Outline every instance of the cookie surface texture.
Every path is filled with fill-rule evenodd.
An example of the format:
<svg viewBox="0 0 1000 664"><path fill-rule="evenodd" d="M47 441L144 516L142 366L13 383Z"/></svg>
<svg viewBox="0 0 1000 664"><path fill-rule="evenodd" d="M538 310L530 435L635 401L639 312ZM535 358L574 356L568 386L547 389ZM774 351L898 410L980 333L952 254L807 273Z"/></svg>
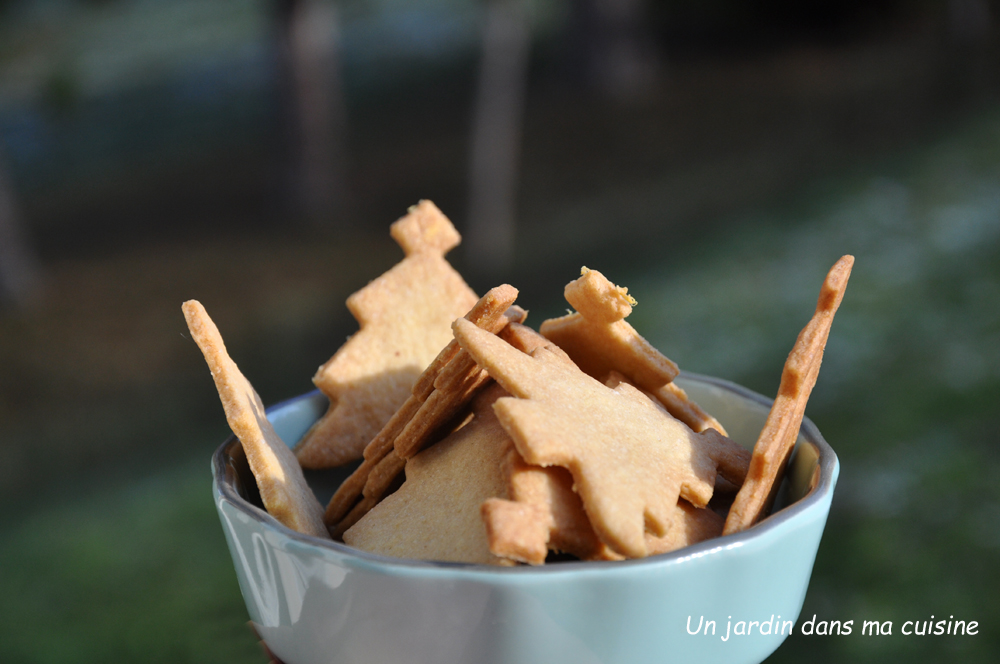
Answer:
<svg viewBox="0 0 1000 664"><path fill-rule="evenodd" d="M717 463L718 470L714 491L718 491L720 486L727 489L733 487L729 492L734 494L740 488L747 474L752 453L722 433L721 424L719 427L705 426L707 422L697 417L695 422L699 427L692 426L690 422L679 416L664 403L661 397L663 393L674 385L670 383L660 390L653 392L640 391L648 398L650 402L665 413L683 423L697 433L704 434L698 437L701 444L712 446L712 457ZM604 381L605 386L614 389L624 382L629 382L625 376L613 370ZM693 402L687 401L688 406L694 406ZM715 420L708 415L710 422Z"/></svg>
<svg viewBox="0 0 1000 664"><path fill-rule="evenodd" d="M507 490L501 464L512 444L492 410L493 401L506 393L494 383L472 401L473 419L452 434L406 461L406 480L398 490L381 501L342 535L346 544L374 553L403 558L502 565L511 563L490 553L485 530L480 515L480 505L489 498L506 498Z"/></svg>
<svg viewBox="0 0 1000 664"><path fill-rule="evenodd" d="M721 535L724 524L724 518L709 508L695 508L681 498L676 508L677 513L675 517L678 527L673 528L670 533L662 537L655 537L647 534L647 546L650 555L668 553Z"/></svg>
<svg viewBox="0 0 1000 664"><path fill-rule="evenodd" d="M516 449L511 449L506 460L505 470L509 499L492 498L482 505L482 514L492 552L519 562L537 565L543 564L550 550L570 554L582 560L613 560L621 558L601 542L590 523L580 499L573 490L573 478L566 469L558 466L543 467L526 464Z"/></svg>
<svg viewBox="0 0 1000 664"><path fill-rule="evenodd" d="M530 356L459 318L453 325L456 339L492 377L514 396L498 399L493 409L526 463L542 466L556 465L568 469L596 534L614 551L629 558L647 556L646 529L658 538L667 535L673 525L673 517L680 495L699 508L706 506L712 495L717 469L719 446L673 418L641 392L625 382L613 390L570 366L543 347Z"/></svg>
<svg viewBox="0 0 1000 664"><path fill-rule="evenodd" d="M317 372L313 382L331 401L330 409L310 430L295 449L299 462L306 468L323 468L339 465L360 457L363 449L407 398L416 379L437 354L451 339L450 322L466 313L477 301L476 295L445 259L444 254L459 243L460 237L449 220L430 201L422 201L391 226L391 235L404 250L405 259L347 299L347 306L361 327Z"/></svg>
<svg viewBox="0 0 1000 664"><path fill-rule="evenodd" d="M854 262L853 255L841 257L829 271L822 286L814 315L800 333L784 365L777 396L755 446L746 479L731 507L725 523L724 534L739 532L753 525L766 515L772 504L783 473L798 437L807 401L816 383L825 347L835 314L843 298Z"/></svg>
<svg viewBox="0 0 1000 664"><path fill-rule="evenodd" d="M182 309L192 336L201 350L210 369L222 402L229 425L241 443L258 486L264 507L270 515L286 526L304 534L325 538L330 537L322 519L323 510L304 478L302 470L293 453L277 434L266 417L264 407L257 393L229 356L217 327L199 302L192 300L183 304Z"/></svg>

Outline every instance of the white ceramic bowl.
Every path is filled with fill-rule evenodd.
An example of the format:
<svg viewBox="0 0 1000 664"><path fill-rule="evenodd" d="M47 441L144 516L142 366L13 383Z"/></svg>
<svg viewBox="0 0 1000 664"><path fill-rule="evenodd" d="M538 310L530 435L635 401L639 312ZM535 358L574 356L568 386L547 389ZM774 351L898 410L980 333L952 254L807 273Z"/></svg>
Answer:
<svg viewBox="0 0 1000 664"><path fill-rule="evenodd" d="M774 514L753 528L664 555L624 562L570 562L509 568L388 558L293 532L263 511L239 443L231 437L212 457L215 500L250 617L271 651L287 664L345 663L398 664L588 664L682 662L741 664L762 662L789 634L801 608L840 469L836 455L810 421L805 420ZM677 380L693 399L718 418L737 442L752 447L772 401L734 384L714 378L685 375ZM283 440L293 444L326 409L326 398L316 392L275 405L267 414ZM819 484L808 490L818 468Z"/></svg>

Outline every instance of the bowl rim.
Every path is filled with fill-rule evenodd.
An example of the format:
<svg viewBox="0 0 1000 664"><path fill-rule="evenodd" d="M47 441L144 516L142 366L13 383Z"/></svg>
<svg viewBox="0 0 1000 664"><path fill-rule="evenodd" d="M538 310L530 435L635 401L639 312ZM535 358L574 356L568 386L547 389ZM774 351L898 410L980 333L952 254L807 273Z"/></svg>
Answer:
<svg viewBox="0 0 1000 664"><path fill-rule="evenodd" d="M222 498L234 508L266 529L275 530L283 536L305 546L328 550L355 560L360 564L390 569L436 569L460 572L525 575L530 574L569 574L597 570L603 572L652 564L663 565L700 557L718 550L738 548L752 540L762 540L791 521L798 519L829 500L834 489L839 463L836 453L809 418L803 417L800 434L818 449L819 483L805 496L743 531L714 538L673 551L644 558L615 561L567 561L556 564L504 566L446 561L432 561L398 558L367 552L333 540L327 540L297 532L281 523L263 509L246 501L226 478L227 448L237 440L235 434L230 434L213 454L211 466L217 503ZM773 400L729 380L683 371L680 377L724 389L770 409ZM323 395L317 389L276 403L266 408L267 415L297 402Z"/></svg>

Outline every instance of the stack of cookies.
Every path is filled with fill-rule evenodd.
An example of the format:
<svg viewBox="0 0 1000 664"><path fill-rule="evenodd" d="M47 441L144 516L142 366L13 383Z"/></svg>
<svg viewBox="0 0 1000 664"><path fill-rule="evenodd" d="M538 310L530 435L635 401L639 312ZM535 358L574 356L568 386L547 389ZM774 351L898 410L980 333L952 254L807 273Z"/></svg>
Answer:
<svg viewBox="0 0 1000 664"><path fill-rule="evenodd" d="M679 367L641 337L626 320L636 302L627 291L587 267L563 291L574 312L529 328L513 287L501 284L479 299L443 256L461 240L453 225L431 202L423 201L392 225L391 233L406 254L402 261L347 300L361 328L319 370L313 381L330 399L330 408L291 452L270 429L256 393L232 362L204 309L194 300L183 305L189 326L213 372L230 423L245 449L267 510L285 525L308 534L339 539L359 549L393 557L499 565L542 564L553 559L616 560L659 554L753 525L767 514L797 435L833 318L854 260L846 255L829 273L814 317L801 334L787 362L775 406L753 453L729 439L721 423L694 403L674 382ZM301 469L330 467L362 460L323 510L304 481Z"/></svg>

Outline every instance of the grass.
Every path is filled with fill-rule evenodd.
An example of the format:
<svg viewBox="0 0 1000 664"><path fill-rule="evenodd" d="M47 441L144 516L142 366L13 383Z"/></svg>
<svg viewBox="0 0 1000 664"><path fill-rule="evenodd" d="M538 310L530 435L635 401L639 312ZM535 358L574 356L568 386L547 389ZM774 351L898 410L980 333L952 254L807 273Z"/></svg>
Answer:
<svg viewBox="0 0 1000 664"><path fill-rule="evenodd" d="M198 463L179 466L112 488L95 490L62 504L49 505L19 523L5 528L0 550L0 591L0 626L1 660L16 662L248 662L266 660L247 626L246 612L211 498L209 464L199 457Z"/></svg>

